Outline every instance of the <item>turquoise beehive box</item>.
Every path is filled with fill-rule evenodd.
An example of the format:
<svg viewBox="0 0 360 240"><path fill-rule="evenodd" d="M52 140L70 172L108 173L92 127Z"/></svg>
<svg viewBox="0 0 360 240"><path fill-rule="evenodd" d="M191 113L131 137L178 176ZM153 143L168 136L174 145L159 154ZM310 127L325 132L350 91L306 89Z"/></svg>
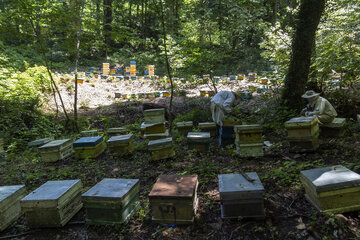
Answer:
<svg viewBox="0 0 360 240"><path fill-rule="evenodd" d="M65 139L61 140L55 140L48 143L38 148L39 151L43 161L46 162L55 162L59 160L65 159L73 154L73 150L72 146L71 139Z"/></svg>
<svg viewBox="0 0 360 240"><path fill-rule="evenodd" d="M76 159L95 158L99 156L105 149L105 145L102 136L94 136L92 137L83 137L79 139L73 143L73 147L75 152L75 157Z"/></svg>
<svg viewBox="0 0 360 240"><path fill-rule="evenodd" d="M41 146L54 140L54 137L47 137L49 138L44 138L35 140L28 143L28 147L32 147L36 148Z"/></svg>

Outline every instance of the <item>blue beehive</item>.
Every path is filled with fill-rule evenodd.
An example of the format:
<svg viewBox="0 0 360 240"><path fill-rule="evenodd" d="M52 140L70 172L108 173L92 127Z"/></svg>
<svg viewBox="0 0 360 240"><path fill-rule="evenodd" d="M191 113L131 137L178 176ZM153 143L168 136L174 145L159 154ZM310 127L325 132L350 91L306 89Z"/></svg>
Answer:
<svg viewBox="0 0 360 240"><path fill-rule="evenodd" d="M88 157L91 158L95 158L101 154L105 149L105 147L102 136L97 136L93 137L84 137L79 139L73 143L73 147L75 152L75 157L78 159L83 159Z"/></svg>

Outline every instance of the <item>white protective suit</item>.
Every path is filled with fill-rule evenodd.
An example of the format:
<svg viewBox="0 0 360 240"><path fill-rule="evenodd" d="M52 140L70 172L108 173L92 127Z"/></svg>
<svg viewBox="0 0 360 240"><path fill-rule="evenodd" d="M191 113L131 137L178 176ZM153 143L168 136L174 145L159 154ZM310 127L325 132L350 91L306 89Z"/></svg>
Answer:
<svg viewBox="0 0 360 240"><path fill-rule="evenodd" d="M233 104L234 103L236 98L235 97L234 93L230 91L219 91L211 100L211 106L210 104L212 114L212 118L214 122L218 125L223 126L222 122L224 119L225 113L227 113L231 112Z"/></svg>

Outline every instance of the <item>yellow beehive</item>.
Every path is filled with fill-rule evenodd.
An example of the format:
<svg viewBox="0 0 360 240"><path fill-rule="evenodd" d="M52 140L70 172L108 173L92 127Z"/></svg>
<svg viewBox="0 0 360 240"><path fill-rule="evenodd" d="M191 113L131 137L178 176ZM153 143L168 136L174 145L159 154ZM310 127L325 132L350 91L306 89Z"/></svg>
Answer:
<svg viewBox="0 0 360 240"><path fill-rule="evenodd" d="M176 156L173 148L172 139L171 137L168 138L160 139L149 141L148 146L148 148L151 153L152 159L155 160L165 159Z"/></svg>
<svg viewBox="0 0 360 240"><path fill-rule="evenodd" d="M287 131L288 135L288 137L287 135L288 140L295 139L310 137L315 137L319 135L319 127L317 119L314 115L309 117L299 117L293 118L286 122L285 123L285 127Z"/></svg>

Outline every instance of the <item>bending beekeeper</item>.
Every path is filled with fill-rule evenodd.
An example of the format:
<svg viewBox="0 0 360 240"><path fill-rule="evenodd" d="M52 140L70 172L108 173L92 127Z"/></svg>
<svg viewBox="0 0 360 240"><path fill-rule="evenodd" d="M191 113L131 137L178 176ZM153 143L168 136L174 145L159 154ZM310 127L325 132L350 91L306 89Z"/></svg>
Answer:
<svg viewBox="0 0 360 240"><path fill-rule="evenodd" d="M307 99L308 102L307 107L302 110L301 115L306 116L317 116L318 121L320 126L321 125L331 123L337 115L337 113L335 109L328 100L324 98L319 96L320 94L312 90L308 90L301 97Z"/></svg>

